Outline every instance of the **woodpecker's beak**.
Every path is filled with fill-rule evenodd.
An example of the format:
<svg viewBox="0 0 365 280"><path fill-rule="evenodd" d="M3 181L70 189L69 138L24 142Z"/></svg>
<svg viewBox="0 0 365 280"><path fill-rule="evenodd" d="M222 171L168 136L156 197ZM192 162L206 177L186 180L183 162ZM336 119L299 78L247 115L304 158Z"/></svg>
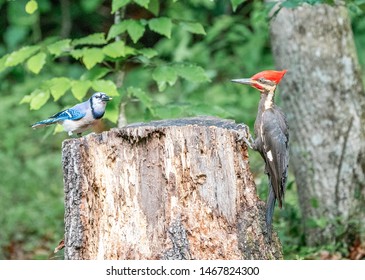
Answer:
<svg viewBox="0 0 365 280"><path fill-rule="evenodd" d="M251 85L253 84L253 82L251 78L245 78L243 79L232 79L231 82L233 82L242 84Z"/></svg>

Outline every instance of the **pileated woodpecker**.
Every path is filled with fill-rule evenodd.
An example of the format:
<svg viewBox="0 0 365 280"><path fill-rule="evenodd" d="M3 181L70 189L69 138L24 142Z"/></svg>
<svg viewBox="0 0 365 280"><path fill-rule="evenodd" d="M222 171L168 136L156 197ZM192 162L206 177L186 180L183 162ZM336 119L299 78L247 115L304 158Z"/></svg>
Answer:
<svg viewBox="0 0 365 280"><path fill-rule="evenodd" d="M271 240L272 228L272 219L276 200L278 200L279 207L282 208L288 171L289 156L288 145L289 140L288 125L284 113L275 105L274 100L275 90L278 84L286 72L286 70L280 71L267 70L256 74L250 78L246 79L234 79L233 82L250 85L260 91L261 96L258 108L258 113L255 122L254 128L256 139L247 144L260 153L265 162L265 172L268 176L269 180L269 193L267 201L266 218L268 237L269 241Z"/></svg>

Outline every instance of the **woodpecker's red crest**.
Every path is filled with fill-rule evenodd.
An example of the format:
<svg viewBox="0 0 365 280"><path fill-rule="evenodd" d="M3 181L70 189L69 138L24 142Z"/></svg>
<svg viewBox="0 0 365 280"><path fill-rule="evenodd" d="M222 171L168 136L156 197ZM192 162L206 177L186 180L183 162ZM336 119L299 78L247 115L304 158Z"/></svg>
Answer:
<svg viewBox="0 0 365 280"><path fill-rule="evenodd" d="M278 71L272 70L266 70L256 74L250 78L246 79L236 79L232 80L232 82L236 82L238 83L251 85L253 87L261 91L265 89L270 90L271 88L275 89L276 86L281 80L287 71L287 70Z"/></svg>

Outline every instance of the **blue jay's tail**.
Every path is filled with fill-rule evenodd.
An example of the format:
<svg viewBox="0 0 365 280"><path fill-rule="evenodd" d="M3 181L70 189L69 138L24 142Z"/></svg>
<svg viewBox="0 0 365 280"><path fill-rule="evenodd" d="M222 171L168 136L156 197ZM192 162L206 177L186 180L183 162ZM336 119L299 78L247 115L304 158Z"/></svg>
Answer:
<svg viewBox="0 0 365 280"><path fill-rule="evenodd" d="M271 184L269 185L270 189L269 194L267 201L266 207L266 221L268 238L269 242L271 242L272 234L272 223L275 205L276 200Z"/></svg>
<svg viewBox="0 0 365 280"><path fill-rule="evenodd" d="M31 126L31 127L35 129L36 128L47 126L58 122L60 120L56 118L48 118L50 119L43 120L36 123Z"/></svg>

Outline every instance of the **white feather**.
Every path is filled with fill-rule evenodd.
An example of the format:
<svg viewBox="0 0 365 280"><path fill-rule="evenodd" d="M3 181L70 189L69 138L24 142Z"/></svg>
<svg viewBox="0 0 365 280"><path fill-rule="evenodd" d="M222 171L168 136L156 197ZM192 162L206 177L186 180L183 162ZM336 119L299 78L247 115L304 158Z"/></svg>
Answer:
<svg viewBox="0 0 365 280"><path fill-rule="evenodd" d="M267 153L267 158L268 156L269 161L273 161L273 158L271 150L270 149Z"/></svg>

